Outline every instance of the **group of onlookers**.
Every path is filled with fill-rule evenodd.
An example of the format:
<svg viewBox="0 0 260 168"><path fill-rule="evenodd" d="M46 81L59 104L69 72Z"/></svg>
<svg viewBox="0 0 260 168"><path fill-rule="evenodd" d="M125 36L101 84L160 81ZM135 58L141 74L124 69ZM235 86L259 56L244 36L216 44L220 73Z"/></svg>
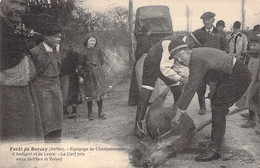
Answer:
<svg viewBox="0 0 260 168"><path fill-rule="evenodd" d="M145 116L150 97L155 87L155 81L159 78L169 87L173 94L174 98L174 106L173 111L177 112L172 121L172 127L175 127L180 121L196 91L200 108L198 113L203 116L206 112L205 97L206 85L209 85L210 89L208 97L211 101L212 119L212 129L211 133L212 147L204 153L195 158L196 161L210 161L220 158L220 150L225 133L226 125L226 117L230 107L240 100L244 94L246 97L246 103L242 103L241 109L249 109L249 121L241 127L251 127L256 125L252 118L259 118L260 113L259 102L259 57L260 53L259 28L259 24L254 27L254 35L249 39L249 43L246 35L241 32L241 23L237 20L233 25L233 29L232 33L228 35L223 31L225 24L223 20L217 22L217 29L213 24L215 21L215 14L211 12L206 12L201 16L204 26L200 29L194 31L188 34L186 38L186 45L179 36L174 35L163 38L153 46L149 42L149 35L146 31L147 23L143 26L143 34L140 39L137 39L137 45L136 54L140 53L145 55L143 66L142 83L141 89L132 90L136 85L134 68L131 82L129 96L129 105L137 105L135 125L135 135L141 138L146 129ZM184 74L182 70L184 66L189 67L189 78ZM136 55L136 63L141 56L142 55Z"/></svg>
<svg viewBox="0 0 260 168"><path fill-rule="evenodd" d="M0 100L1 124L1 141L14 141L43 140L46 142L60 142L62 129L64 99L62 95L60 78L62 74L73 74L77 71L75 79L79 84L79 93L81 98L81 102L87 102L89 120L93 120L92 107L92 101L97 100L98 108L98 115L101 119L105 119L106 117L102 110L103 99L106 93L106 89L104 81L104 75L102 67L104 60L102 51L97 45L97 36L93 34L89 34L85 40L83 49L73 61L72 61L61 56L60 47L62 28L60 24L48 21L41 26L40 33L44 39L39 43L34 46L28 45L28 32L32 33L34 31L26 31L26 29L22 24L22 17L25 13L27 5L27 0L18 0L14 1L8 0L2 0L0 8L1 29L0 50L0 92L1 96ZM71 115L76 113L75 107ZM71 68L74 64L76 68Z"/></svg>

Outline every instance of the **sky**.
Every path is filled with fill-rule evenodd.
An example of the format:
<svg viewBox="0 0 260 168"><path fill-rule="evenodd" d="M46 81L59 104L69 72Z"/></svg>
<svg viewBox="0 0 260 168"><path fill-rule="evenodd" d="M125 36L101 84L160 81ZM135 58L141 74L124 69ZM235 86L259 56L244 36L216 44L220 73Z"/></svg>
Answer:
<svg viewBox="0 0 260 168"><path fill-rule="evenodd" d="M241 0L133 0L133 6L134 14L138 7L144 6L155 5L165 5L169 7L172 19L173 25L173 30L175 31L186 30L186 23L187 23L185 14L186 10L186 6L188 6L192 12L191 15L192 15L190 20L191 24L191 31L195 30L203 26L202 19L201 21L200 17L203 13L209 11L216 13L215 20L215 24L219 20L224 20L226 24L225 30L230 31L235 21L242 21L242 13ZM100 12L105 11L117 6L121 6L127 8L129 4L129 0L82 0L82 5L89 8L94 11L98 11ZM260 0L245 0L245 11L246 15L245 20L245 27L252 29L255 24L260 24Z"/></svg>

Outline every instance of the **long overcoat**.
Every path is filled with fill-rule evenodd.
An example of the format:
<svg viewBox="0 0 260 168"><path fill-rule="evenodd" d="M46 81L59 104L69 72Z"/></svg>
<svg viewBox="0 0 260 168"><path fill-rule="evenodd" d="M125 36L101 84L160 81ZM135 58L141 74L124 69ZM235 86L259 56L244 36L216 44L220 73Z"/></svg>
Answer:
<svg viewBox="0 0 260 168"><path fill-rule="evenodd" d="M40 44L31 50L33 60L35 65L36 71L36 78L34 82L37 97L39 104L44 134L45 135L53 131L60 130L62 129L63 109L62 95L61 92L59 74L60 76L61 62L60 56L58 52L47 52L42 42Z"/></svg>

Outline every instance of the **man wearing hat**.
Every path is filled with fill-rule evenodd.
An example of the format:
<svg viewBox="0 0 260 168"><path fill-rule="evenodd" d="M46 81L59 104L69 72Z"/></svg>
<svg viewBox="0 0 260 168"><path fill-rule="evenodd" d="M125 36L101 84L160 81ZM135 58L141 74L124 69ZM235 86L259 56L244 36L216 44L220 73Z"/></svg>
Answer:
<svg viewBox="0 0 260 168"><path fill-rule="evenodd" d="M142 33L137 39L137 43L135 55L135 62L132 74L130 86L129 93L128 105L131 106L136 105L138 104L139 92L136 78L135 67L137 62L142 55L148 52L152 45L151 37L150 36L152 32L151 29L151 25L147 23L142 26Z"/></svg>
<svg viewBox="0 0 260 168"><path fill-rule="evenodd" d="M2 0L0 3L0 97L0 119L1 117L0 126L0 141L18 141L41 140L43 135L38 103L35 95L35 91L32 82L35 76L35 69L30 57L28 49L25 42L26 38L24 31L24 26L22 26L22 17L25 13L27 4L27 0Z"/></svg>
<svg viewBox="0 0 260 168"><path fill-rule="evenodd" d="M215 17L215 13L210 12L206 12L200 17L203 21L204 27L193 32L192 31L193 37L193 38L197 39L199 45L195 46L198 47L209 47L218 49L227 52L229 51L228 46L228 45L225 33L222 31L217 29L213 24L215 20L214 17ZM203 79L200 86L197 91L199 104L200 107L199 114L204 115L206 111L205 101L206 85L207 82L206 79ZM215 78L218 74L212 71L209 73L212 73L211 78Z"/></svg>
<svg viewBox="0 0 260 168"><path fill-rule="evenodd" d="M39 102L40 112L42 121L42 125L44 133L44 142L60 142L61 138L63 112L62 96L60 86L60 81L59 77L61 68L61 57L59 53L59 46L61 39L61 33L62 29L60 25L56 23L47 23L42 26L41 32L44 36L44 41L34 48L31 51L36 70L36 77L34 82L37 98Z"/></svg>
<svg viewBox="0 0 260 168"><path fill-rule="evenodd" d="M221 155L220 156L220 151L224 137L225 133L226 125L226 116L228 113L231 106L240 99L247 89L249 85L251 80L251 76L247 66L240 61L226 53L220 50L212 48L206 47L202 47L198 48L194 48L191 52L186 52L181 55L177 53L170 56L170 59L173 58L178 62L183 65L189 67L189 80L177 102L174 108L177 112L172 121L172 126L174 127L178 125L182 118L182 114L186 111L196 91L200 85L201 80L207 76L209 71L213 70L221 74L217 80L216 86L216 90L212 96L211 101L212 118L212 122L211 137L212 145L209 150L207 150L203 153L195 158L196 161L203 162L219 159Z"/></svg>
<svg viewBox="0 0 260 168"><path fill-rule="evenodd" d="M218 31L224 31L225 26L225 22L223 20L219 20L216 24L216 27Z"/></svg>
<svg viewBox="0 0 260 168"><path fill-rule="evenodd" d="M247 45L248 43L247 38L245 34L241 33L240 29L241 27L241 23L238 21L236 21L233 26L233 32L227 36L228 43L229 47L229 54L235 55L236 58L244 62L246 57L247 49Z"/></svg>
<svg viewBox="0 0 260 168"><path fill-rule="evenodd" d="M146 58L145 59L143 67L142 85L138 104L136 113L135 128L135 132L137 136L141 137L141 132L137 127L142 128L142 122L144 118L151 95L153 91L155 85L155 81L159 78L168 86L169 86L174 98L174 102L177 102L178 98L182 91L182 85L187 83L188 79L184 74L181 66L176 66L175 64L175 69L172 69L174 63L173 59L169 60L169 56L173 53L177 53L183 50L188 49L188 46L180 39L174 36L170 36L163 39L156 44L150 49Z"/></svg>

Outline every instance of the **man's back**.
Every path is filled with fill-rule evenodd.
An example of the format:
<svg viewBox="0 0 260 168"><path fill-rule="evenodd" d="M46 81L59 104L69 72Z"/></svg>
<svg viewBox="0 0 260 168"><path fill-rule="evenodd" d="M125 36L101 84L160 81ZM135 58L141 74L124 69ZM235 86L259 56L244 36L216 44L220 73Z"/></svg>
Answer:
<svg viewBox="0 0 260 168"><path fill-rule="evenodd" d="M201 48L194 48L192 51L192 55L191 64L194 60L195 61L197 62L198 60L202 62L203 65L204 63L206 67L207 66L209 70L222 71L226 73L231 73L233 57L229 55L225 52L218 49L207 47L203 47ZM189 65L192 66L199 68L196 64Z"/></svg>

